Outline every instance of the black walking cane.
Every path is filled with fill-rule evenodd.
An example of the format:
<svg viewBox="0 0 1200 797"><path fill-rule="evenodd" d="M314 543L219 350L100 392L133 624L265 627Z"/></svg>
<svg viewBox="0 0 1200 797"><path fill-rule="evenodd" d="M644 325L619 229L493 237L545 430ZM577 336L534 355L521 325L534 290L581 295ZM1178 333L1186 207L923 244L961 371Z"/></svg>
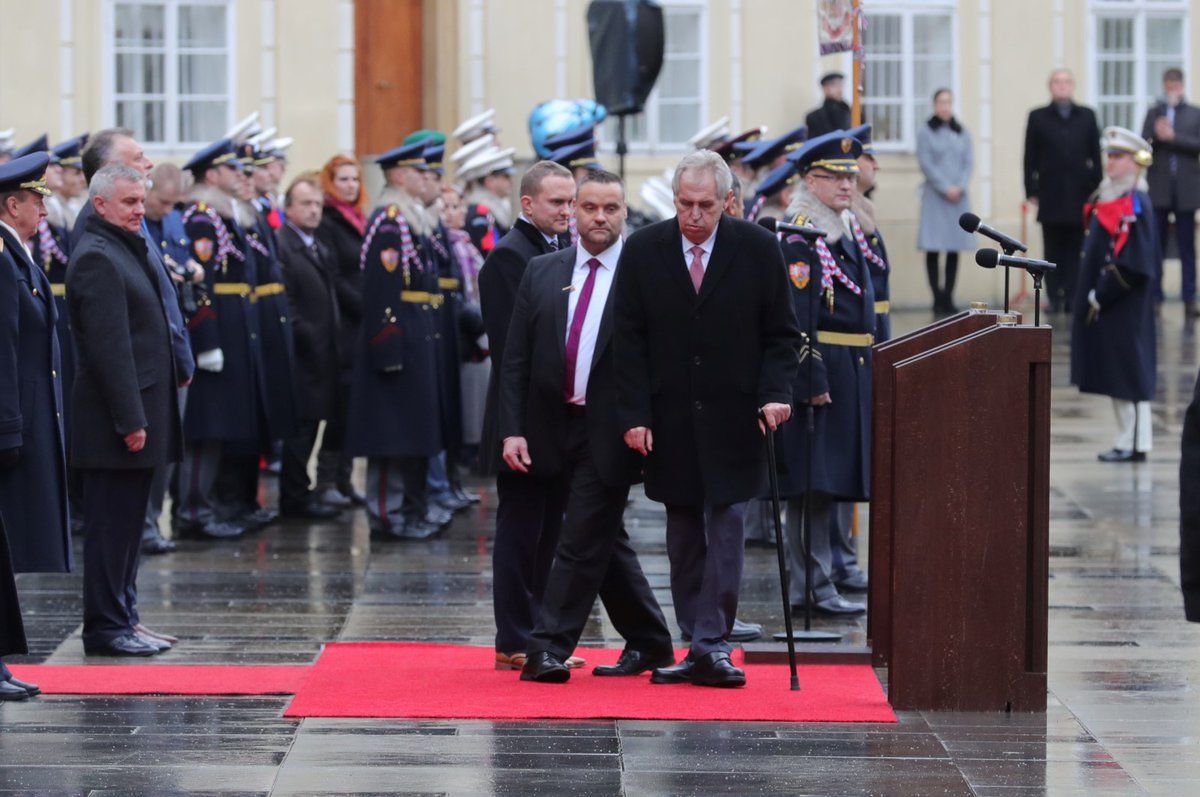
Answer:
<svg viewBox="0 0 1200 797"><path fill-rule="evenodd" d="M790 687L792 691L800 691L797 671L797 664L790 599L789 583L784 546L781 516L780 495L775 448L775 431L766 425L765 413L760 410L759 414L765 428L769 475L775 530L776 549L779 569L790 672Z"/></svg>

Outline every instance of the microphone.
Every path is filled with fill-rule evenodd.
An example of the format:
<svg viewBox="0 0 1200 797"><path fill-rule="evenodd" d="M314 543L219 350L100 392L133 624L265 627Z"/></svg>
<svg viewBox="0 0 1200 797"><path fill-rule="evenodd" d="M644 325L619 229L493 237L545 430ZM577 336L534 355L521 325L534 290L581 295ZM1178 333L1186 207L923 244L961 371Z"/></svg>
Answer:
<svg viewBox="0 0 1200 797"><path fill-rule="evenodd" d="M1051 262L1041 260L1005 255L996 250L985 248L976 252L975 259L977 264L985 268L993 269L999 266L1023 269L1039 276L1048 271L1056 270L1057 266Z"/></svg>
<svg viewBox="0 0 1200 797"><path fill-rule="evenodd" d="M814 228L779 222L774 217L765 217L758 219L757 223L761 226L772 232L791 235L798 235L810 242L827 237L827 233Z"/></svg>
<svg viewBox="0 0 1200 797"><path fill-rule="evenodd" d="M1025 244L981 222L980 218L972 213L965 213L960 216L959 224L962 229L970 233L977 233L996 241L1006 250L1027 252L1028 248Z"/></svg>

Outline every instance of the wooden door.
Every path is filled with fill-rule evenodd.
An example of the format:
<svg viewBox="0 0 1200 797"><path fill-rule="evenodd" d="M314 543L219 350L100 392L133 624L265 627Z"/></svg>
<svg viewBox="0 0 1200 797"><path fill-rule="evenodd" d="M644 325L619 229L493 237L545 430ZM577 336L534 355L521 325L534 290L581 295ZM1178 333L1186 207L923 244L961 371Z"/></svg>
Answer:
<svg viewBox="0 0 1200 797"><path fill-rule="evenodd" d="M361 157L377 154L397 146L405 135L421 127L423 100L422 0L355 0L355 125L356 153Z"/></svg>

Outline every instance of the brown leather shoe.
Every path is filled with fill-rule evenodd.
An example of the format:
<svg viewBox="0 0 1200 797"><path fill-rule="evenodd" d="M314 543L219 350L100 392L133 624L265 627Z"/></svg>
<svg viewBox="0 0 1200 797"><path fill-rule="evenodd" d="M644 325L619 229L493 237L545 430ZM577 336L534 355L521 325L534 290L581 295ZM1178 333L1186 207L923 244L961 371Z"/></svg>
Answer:
<svg viewBox="0 0 1200 797"><path fill-rule="evenodd" d="M499 671L505 671L522 670L527 660L526 654L522 652L508 654L498 651L496 651L495 669Z"/></svg>

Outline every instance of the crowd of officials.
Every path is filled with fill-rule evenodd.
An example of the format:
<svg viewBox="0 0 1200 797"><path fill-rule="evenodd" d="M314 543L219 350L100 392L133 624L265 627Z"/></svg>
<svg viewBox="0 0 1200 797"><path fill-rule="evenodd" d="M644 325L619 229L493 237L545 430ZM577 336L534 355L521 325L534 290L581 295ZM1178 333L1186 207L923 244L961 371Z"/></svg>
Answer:
<svg viewBox="0 0 1200 797"><path fill-rule="evenodd" d="M290 141L248 119L180 167L151 164L132 131L112 128L50 147L44 135L0 163L0 296L7 303L0 340L0 509L5 527L2 573L72 569L72 531L84 535L84 648L88 654L149 656L179 641L139 622L136 579L140 557L175 549L158 529L170 494L172 538L228 539L290 517L330 521L355 505L366 509L373 539L426 540L477 500L459 481L469 467L498 479L493 580L497 665L530 680L561 682L585 662L572 654L597 596L628 644L619 662L595 674L627 677L653 669L653 682L738 687L746 678L730 661L730 644L762 633L736 618L744 544L770 535L761 522L765 480L762 435L779 431L791 604L834 616L862 615L867 579L857 563L852 506L869 498L871 349L890 336L889 258L870 198L879 174L869 124L850 129L840 74L822 78L826 99L803 126L774 138L758 127L734 136L726 119L699 132L665 187L642 189L652 214L630 213L623 182L597 163L594 123L562 131L545 142L553 153L521 175L513 207L514 150L500 148L491 111L466 121L450 135L420 129L375 159L385 187L368 202L362 164L342 155L283 184ZM1074 307L1072 379L1081 389L1114 397L1122 433L1106 461L1137 460L1149 449L1149 405L1154 383L1153 310L1161 278L1160 220L1171 214L1182 231L1191 213L1185 177L1200 147L1177 69L1167 73L1167 103L1143 136L1118 128L1096 131L1093 113L1072 103L1069 73L1051 77L1052 105L1030 117L1026 183L1062 267L1052 300ZM957 228L971 171L970 142L944 89L917 141L924 184L920 237L939 314L951 313L957 251L974 246ZM676 621L692 650L677 664L665 621L621 523L631 483L667 507L667 546ZM0 579L0 656L25 651L12 579ZM37 691L0 668L0 699L19 699ZM279 510L263 506L260 479L278 467ZM1060 174L1073 138L1079 138L1086 176ZM1189 251L1180 233L1188 314L1194 315ZM815 428L787 421L794 405L815 407ZM350 482L354 458L366 458L366 494ZM819 238L774 229L779 221L821 231ZM1057 216L1070 199L1081 222L1073 228ZM1138 182L1154 162L1149 189Z"/></svg>

